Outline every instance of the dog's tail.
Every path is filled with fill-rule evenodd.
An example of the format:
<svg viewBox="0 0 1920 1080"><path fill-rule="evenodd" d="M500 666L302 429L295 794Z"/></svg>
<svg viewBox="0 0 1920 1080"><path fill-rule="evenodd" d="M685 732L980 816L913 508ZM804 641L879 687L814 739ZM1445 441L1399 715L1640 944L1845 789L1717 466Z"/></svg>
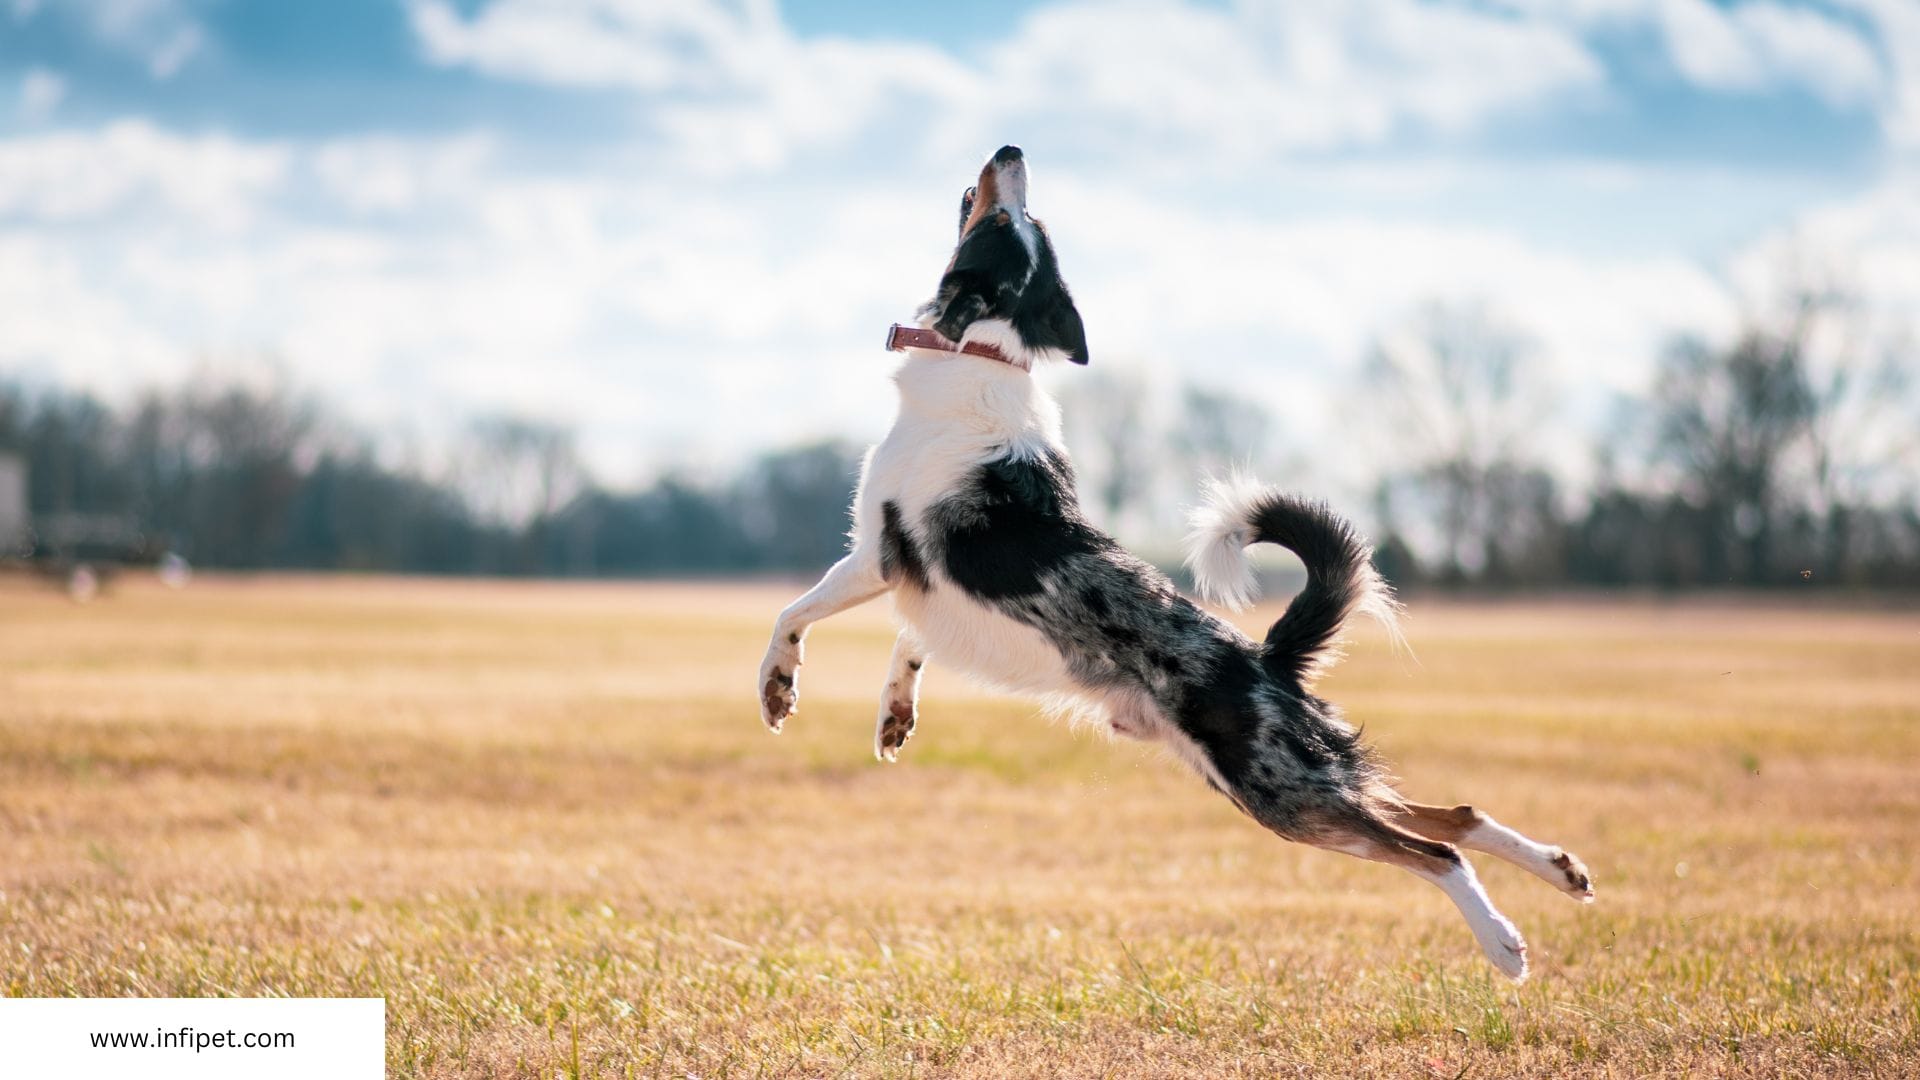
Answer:
<svg viewBox="0 0 1920 1080"><path fill-rule="evenodd" d="M1293 551L1305 565L1309 580L1268 633L1263 661L1276 676L1301 685L1338 660L1337 640L1344 622L1357 611L1381 621L1396 648L1405 648L1397 620L1401 606L1371 563L1372 550L1348 522L1325 506L1237 476L1207 482L1205 504L1191 514L1186 561L1201 592L1224 606L1240 610L1256 596L1256 582L1244 548L1257 542L1276 543Z"/></svg>

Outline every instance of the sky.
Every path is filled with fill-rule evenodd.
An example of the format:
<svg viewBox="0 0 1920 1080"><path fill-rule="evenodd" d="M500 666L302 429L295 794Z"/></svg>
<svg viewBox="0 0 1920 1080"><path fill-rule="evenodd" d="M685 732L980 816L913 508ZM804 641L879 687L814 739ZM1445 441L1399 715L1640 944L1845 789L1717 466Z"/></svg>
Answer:
<svg viewBox="0 0 1920 1080"><path fill-rule="evenodd" d="M1662 344L1682 332L1723 340L1797 273L1835 274L1892 321L1920 315L1920 0L1290 0L924 4L673 0L0 0L0 378L87 388L117 402L153 386L272 362L384 440L429 448L474 415L508 413L576 425L595 471L620 484L666 469L722 469L766 448L826 435L869 441L885 431L894 399L881 337L931 293L950 250L957 198L988 154L1009 141L1028 151L1033 213L1047 222L1087 326L1094 368L1226 388L1269 406L1294 445L1322 445L1352 423L1352 381L1365 353L1433 302L1482 306L1533 340L1554 400L1542 428L1592 430L1617 396L1643 390ZM1066 389L1076 370L1041 374Z"/></svg>

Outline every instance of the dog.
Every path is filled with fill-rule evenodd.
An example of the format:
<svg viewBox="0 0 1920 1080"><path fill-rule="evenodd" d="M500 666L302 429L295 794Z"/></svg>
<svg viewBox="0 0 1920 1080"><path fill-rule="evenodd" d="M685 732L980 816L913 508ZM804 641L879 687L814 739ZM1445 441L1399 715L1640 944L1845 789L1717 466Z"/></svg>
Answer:
<svg viewBox="0 0 1920 1080"><path fill-rule="evenodd" d="M917 327L894 327L888 343L906 354L895 376L901 402L894 426L865 459L853 509L850 552L778 617L757 681L763 722L776 734L796 711L806 634L813 623L888 593L900 622L874 732L876 757L893 762L917 728L919 683L930 655L998 689L1033 696L1129 738L1164 744L1248 816L1283 838L1403 868L1436 885L1455 903L1494 967L1517 981L1528 973L1527 947L1514 925L1493 906L1461 847L1506 859L1585 903L1594 897L1589 873L1574 855L1520 834L1470 806L1436 807L1406 800L1392 787L1383 765L1334 705L1312 693L1313 677L1335 660L1341 627L1353 613L1369 613L1396 634L1397 603L1354 527L1325 506L1241 479L1212 482L1188 540L1188 562L1202 594L1234 609L1252 601L1255 583L1244 549L1257 542L1292 550L1306 566L1309 581L1259 643L1185 599L1168 578L1089 523L1080 508L1056 404L1029 375L1036 363L1090 361L1085 332L1044 225L1027 214L1028 166L1021 149L1007 145L991 156L960 201L958 241L932 300L919 309Z"/></svg>

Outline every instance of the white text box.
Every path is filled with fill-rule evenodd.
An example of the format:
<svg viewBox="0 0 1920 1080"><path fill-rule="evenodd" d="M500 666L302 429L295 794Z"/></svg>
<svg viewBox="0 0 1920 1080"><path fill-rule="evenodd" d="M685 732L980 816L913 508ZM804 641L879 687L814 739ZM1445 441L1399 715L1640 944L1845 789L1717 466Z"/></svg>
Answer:
<svg viewBox="0 0 1920 1080"><path fill-rule="evenodd" d="M239 1080L270 1076L278 1080L380 1080L384 1075L385 1011L384 999L235 999L187 998L86 999L0 999L0 1071L11 1076L57 1076L71 1080L120 1080L132 1076L156 1080Z"/></svg>

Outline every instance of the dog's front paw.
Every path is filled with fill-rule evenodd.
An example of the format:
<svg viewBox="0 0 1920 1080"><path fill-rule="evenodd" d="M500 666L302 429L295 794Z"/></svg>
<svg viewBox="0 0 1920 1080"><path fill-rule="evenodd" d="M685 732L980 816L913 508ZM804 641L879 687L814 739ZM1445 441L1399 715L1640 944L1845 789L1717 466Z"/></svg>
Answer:
<svg viewBox="0 0 1920 1080"><path fill-rule="evenodd" d="M875 742L876 759L888 762L897 762L898 753L913 734L917 721L917 708L914 699L888 696L883 702L876 727Z"/></svg>
<svg viewBox="0 0 1920 1080"><path fill-rule="evenodd" d="M771 732L780 733L786 719L797 712L797 675L800 659L796 641L788 641L784 649L781 642L777 641L769 649L760 669L759 686L761 718Z"/></svg>

